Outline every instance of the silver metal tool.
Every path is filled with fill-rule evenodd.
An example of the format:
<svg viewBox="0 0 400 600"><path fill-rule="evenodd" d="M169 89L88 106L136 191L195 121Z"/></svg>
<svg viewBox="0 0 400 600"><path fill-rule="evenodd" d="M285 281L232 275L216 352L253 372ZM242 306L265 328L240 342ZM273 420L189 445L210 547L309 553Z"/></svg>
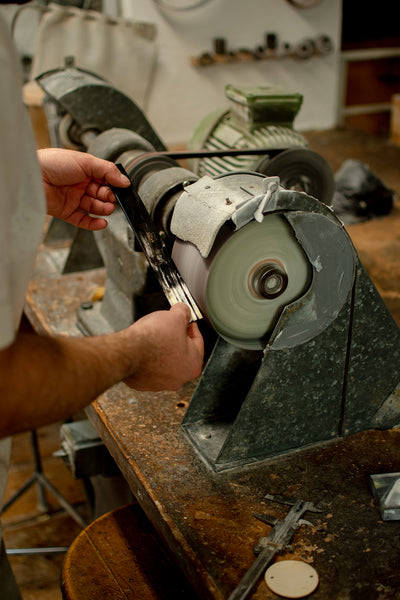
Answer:
<svg viewBox="0 0 400 600"><path fill-rule="evenodd" d="M284 519L280 519L264 514L259 514L255 513L254 517L272 526L273 528L268 536L260 538L254 548L254 552L258 555L252 565L248 570L238 585L227 600L245 600L253 590L264 571L274 556L285 548L300 525L314 525L308 521L301 518L303 514L309 511L314 512L323 512L310 502L302 500L296 500L282 496L266 494L265 498L269 500L286 504L293 506Z"/></svg>
<svg viewBox="0 0 400 600"><path fill-rule="evenodd" d="M390 473L374 474L370 476L370 480L371 486L375 499L380 511L382 519L386 521L393 520L400 520L400 475L399 471L394 473Z"/></svg>
<svg viewBox="0 0 400 600"><path fill-rule="evenodd" d="M145 206L138 193L131 184L128 188L112 188L118 202L130 226L134 232L150 265L153 269L170 306L182 302L189 306L191 313L191 322L202 318L202 314L171 258L163 241L158 232ZM120 171L129 178L128 174L121 164L116 164Z"/></svg>

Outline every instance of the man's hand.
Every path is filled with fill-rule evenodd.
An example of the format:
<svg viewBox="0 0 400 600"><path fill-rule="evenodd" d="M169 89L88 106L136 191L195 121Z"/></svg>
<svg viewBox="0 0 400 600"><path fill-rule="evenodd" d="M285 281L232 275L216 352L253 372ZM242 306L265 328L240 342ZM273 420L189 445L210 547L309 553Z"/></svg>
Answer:
<svg viewBox="0 0 400 600"><path fill-rule="evenodd" d="M62 219L80 228L91 230L99 230L108 226L105 218L112 213L115 207L115 197L109 186L124 187L129 186L129 181L112 162L97 158L87 153L63 149L43 149L38 151L38 157L41 169L47 205L47 211L49 215Z"/></svg>
<svg viewBox="0 0 400 600"><path fill-rule="evenodd" d="M135 322L131 327L126 330L127 335L133 334L140 354L134 357L135 366L133 374L124 380L127 385L137 390L159 391L164 390L177 390L186 382L196 377L201 373L204 353L203 339L196 323L190 323L190 309L185 304L181 303L173 306L169 311L159 311L149 314Z"/></svg>

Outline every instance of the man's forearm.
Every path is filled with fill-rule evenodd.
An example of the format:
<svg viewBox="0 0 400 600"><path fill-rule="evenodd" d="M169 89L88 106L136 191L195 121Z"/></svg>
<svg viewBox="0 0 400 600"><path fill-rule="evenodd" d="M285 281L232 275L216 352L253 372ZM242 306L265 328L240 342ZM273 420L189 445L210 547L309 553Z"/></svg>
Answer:
<svg viewBox="0 0 400 600"><path fill-rule="evenodd" d="M0 352L0 437L35 428L70 416L87 405L108 388L123 380L133 389L154 391L179 389L185 382L198 376L201 372L204 349L202 337L195 323L190 323L190 310L185 304L176 304L168 311L157 311L143 317L124 330L107 335L95 337L48 337L31 334L19 333L14 343Z"/></svg>
<svg viewBox="0 0 400 600"><path fill-rule="evenodd" d="M132 372L132 358L135 354L134 340L130 337L121 344L122 332L108 336L85 338L54 338L30 334L19 334L13 345L0 351L0 394L1 410L0 437L44 425L70 416L87 405L105 390L125 377ZM129 361L125 354L129 350ZM125 349L123 354L121 348Z"/></svg>

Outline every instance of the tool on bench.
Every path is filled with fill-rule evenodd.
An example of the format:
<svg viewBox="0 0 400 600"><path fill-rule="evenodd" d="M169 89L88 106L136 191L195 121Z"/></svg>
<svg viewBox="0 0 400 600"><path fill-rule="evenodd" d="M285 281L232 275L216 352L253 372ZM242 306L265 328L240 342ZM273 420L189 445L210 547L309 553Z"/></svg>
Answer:
<svg viewBox="0 0 400 600"><path fill-rule="evenodd" d="M394 473L382 473L370 475L370 482L372 490L382 518L384 521L395 520L400 520L400 475L399 471Z"/></svg>
<svg viewBox="0 0 400 600"><path fill-rule="evenodd" d="M307 512L323 512L310 502L299 499L299 501L285 496L267 494L265 498L272 501L281 503L291 505L292 507L284 519L280 519L264 514L259 514L255 513L254 517L272 526L272 529L268 536L260 538L254 548L254 551L257 557L238 585L227 600L244 600L248 598L266 568L275 555L285 549L297 529L302 525L308 525L313 526L313 524L301 517Z"/></svg>
<svg viewBox="0 0 400 600"><path fill-rule="evenodd" d="M202 318L202 314L173 262L167 249L138 193L131 184L128 188L112 188L118 202L122 209L128 222L135 234L150 265L156 274L162 289L171 306L180 302L187 304L191 312L191 322ZM120 171L129 179L129 175L121 164L116 164Z"/></svg>

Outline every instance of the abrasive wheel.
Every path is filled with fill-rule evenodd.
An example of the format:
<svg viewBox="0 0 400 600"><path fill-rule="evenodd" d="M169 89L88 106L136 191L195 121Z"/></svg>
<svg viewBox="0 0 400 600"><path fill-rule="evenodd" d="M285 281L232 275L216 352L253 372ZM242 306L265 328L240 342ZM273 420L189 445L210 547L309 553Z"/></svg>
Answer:
<svg viewBox="0 0 400 600"><path fill-rule="evenodd" d="M221 230L209 256L205 260L194 245L180 240L175 241L172 256L182 276L203 313L220 336L234 345L248 349L264 348L266 335L271 331L285 306L305 293L310 284L312 273L311 267L289 224L281 214L266 215L262 223L253 220L235 233L228 225Z"/></svg>

